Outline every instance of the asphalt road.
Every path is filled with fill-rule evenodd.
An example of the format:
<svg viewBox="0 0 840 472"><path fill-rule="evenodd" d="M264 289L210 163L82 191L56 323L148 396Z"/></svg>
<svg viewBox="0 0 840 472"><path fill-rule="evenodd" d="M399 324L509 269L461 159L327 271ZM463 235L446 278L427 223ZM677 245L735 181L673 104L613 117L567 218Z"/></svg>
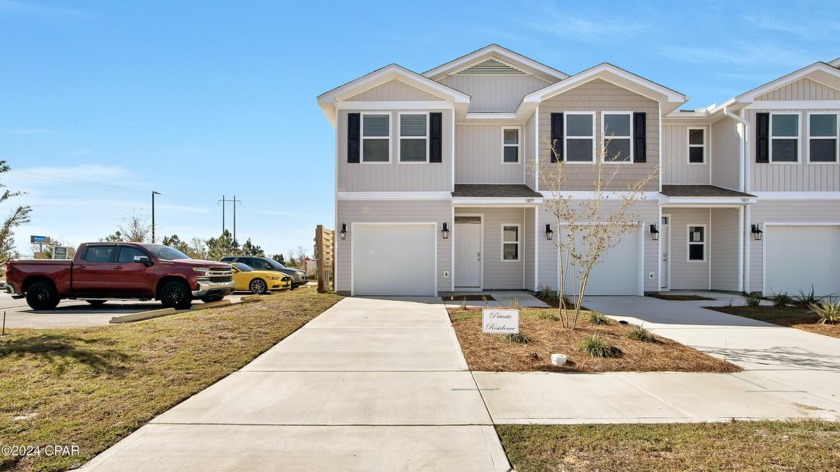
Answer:
<svg viewBox="0 0 840 472"><path fill-rule="evenodd" d="M8 293L0 293L0 324L5 313L5 328L58 328L108 325L111 317L159 309L162 307L159 301L109 301L100 306L92 306L85 301L62 300L56 309L36 311L31 309L24 299L13 299ZM230 295L225 298L233 301L237 301L248 293ZM202 304L197 299L194 304Z"/></svg>

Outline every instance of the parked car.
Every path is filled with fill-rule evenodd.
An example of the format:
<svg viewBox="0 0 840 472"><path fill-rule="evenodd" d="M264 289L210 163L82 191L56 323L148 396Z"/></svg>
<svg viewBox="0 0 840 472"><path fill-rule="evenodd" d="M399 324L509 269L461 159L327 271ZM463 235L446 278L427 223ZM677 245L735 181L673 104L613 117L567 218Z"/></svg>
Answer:
<svg viewBox="0 0 840 472"><path fill-rule="evenodd" d="M7 287L13 298L25 298L30 307L36 310L54 309L61 299L76 299L85 300L94 305L99 305L110 299L160 300L164 306L180 309L189 308L193 299L198 298L206 302L220 300L234 291L231 266L211 261L195 260L175 249L165 245L123 242L93 242L80 245L73 260L12 260L6 263Z"/></svg>
<svg viewBox="0 0 840 472"><path fill-rule="evenodd" d="M268 271L256 270L249 266L243 263L238 262L230 264L233 271L234 291L250 291L255 294L261 294L275 290L290 289L292 284L291 277L282 273L278 273L274 271Z"/></svg>
<svg viewBox="0 0 840 472"><path fill-rule="evenodd" d="M265 271L278 271L286 274L292 278L292 289L296 288L307 283L308 277L306 272L299 269L287 268L282 264L270 258L251 256L225 256L220 261L229 263L238 262L243 263L251 267L256 270Z"/></svg>

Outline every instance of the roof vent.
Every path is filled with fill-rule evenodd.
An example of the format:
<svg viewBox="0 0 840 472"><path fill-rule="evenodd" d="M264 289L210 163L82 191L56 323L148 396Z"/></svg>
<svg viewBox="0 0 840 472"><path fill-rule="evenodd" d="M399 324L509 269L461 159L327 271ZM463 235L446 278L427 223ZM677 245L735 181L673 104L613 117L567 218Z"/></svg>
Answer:
<svg viewBox="0 0 840 472"><path fill-rule="evenodd" d="M524 73L508 65L493 59L489 59L485 61L458 72L458 74L470 74L493 75L524 75Z"/></svg>

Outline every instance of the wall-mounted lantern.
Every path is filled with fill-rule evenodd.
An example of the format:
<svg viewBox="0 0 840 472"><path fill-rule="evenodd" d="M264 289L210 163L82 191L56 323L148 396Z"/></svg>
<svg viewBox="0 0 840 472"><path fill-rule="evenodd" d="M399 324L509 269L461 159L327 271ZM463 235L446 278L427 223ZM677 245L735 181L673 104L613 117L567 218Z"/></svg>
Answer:
<svg viewBox="0 0 840 472"><path fill-rule="evenodd" d="M339 231L340 237L342 240L346 239L347 231L347 229L346 224L342 223L341 230Z"/></svg>
<svg viewBox="0 0 840 472"><path fill-rule="evenodd" d="M450 231L449 230L446 222L443 222L442 227L441 234L443 239L446 240L449 238Z"/></svg>
<svg viewBox="0 0 840 472"><path fill-rule="evenodd" d="M546 224L545 234L546 238L548 241L552 241L554 233L550 226L550 224Z"/></svg>
<svg viewBox="0 0 840 472"><path fill-rule="evenodd" d="M751 227L751 232L753 236L756 241L761 241L763 236L763 232L761 229L759 224L752 224Z"/></svg>
<svg viewBox="0 0 840 472"><path fill-rule="evenodd" d="M649 230L651 237L653 241L658 241L660 232L655 224L651 224Z"/></svg>

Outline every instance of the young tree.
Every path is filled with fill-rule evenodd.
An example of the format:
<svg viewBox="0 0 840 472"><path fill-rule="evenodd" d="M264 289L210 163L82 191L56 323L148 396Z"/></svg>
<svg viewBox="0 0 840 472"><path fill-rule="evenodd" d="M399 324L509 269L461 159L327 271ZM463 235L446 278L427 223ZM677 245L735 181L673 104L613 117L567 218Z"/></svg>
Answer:
<svg viewBox="0 0 840 472"><path fill-rule="evenodd" d="M206 240L207 252L206 257L211 260L218 260L226 256L237 255L241 255L241 251L238 244L232 238L232 234L227 230L224 231L219 238L211 238Z"/></svg>
<svg viewBox="0 0 840 472"><path fill-rule="evenodd" d="M197 259L208 259L208 250L206 245L204 241L196 237L192 239L190 245L190 251L189 255Z"/></svg>
<svg viewBox="0 0 840 472"><path fill-rule="evenodd" d="M257 245L254 245L251 241L249 237L242 247L242 254L248 256L255 256L264 257L265 253L261 247Z"/></svg>
<svg viewBox="0 0 840 472"><path fill-rule="evenodd" d="M26 205L19 205L12 208L11 212L0 225L0 257L4 261L9 259L18 254L14 250L14 228L26 223L30 222L31 207ZM13 192L0 182L0 190L3 190L0 196L0 205L15 197L23 195L23 192ZM10 169L5 160L0 160L0 174L7 173Z"/></svg>
<svg viewBox="0 0 840 472"><path fill-rule="evenodd" d="M624 166L607 163L622 160L624 156L613 152L608 138L602 138L599 152L592 166L594 177L590 197L583 200L574 200L567 194L565 181L567 166L567 161L557 158L555 163L539 167L538 173L541 187L550 191L551 197L544 200L544 205L553 217L558 229L553 241L560 255L560 279L558 285L560 304L560 317L564 327L575 329L591 271L603 258L606 253L617 244L626 233L637 227L639 219L634 210L635 205L643 198L646 185L659 171L657 165L650 173L627 185L623 192L616 192L612 183ZM566 305L566 287L570 277L576 292L572 296L572 312ZM550 142L549 146L550 152L557 157L556 142Z"/></svg>
<svg viewBox="0 0 840 472"><path fill-rule="evenodd" d="M176 234L171 236L164 236L162 240L163 245L169 246L182 252L194 258L196 257L192 252L190 245L185 242L180 240Z"/></svg>
<svg viewBox="0 0 840 472"><path fill-rule="evenodd" d="M104 241L115 242L119 241L138 242L150 242L151 226L147 217L140 216L135 209L133 212L122 219L123 222L115 233L109 235L104 238Z"/></svg>
<svg viewBox="0 0 840 472"><path fill-rule="evenodd" d="M276 254L270 257L274 260L284 265L286 264L286 261L284 256L281 252L280 254Z"/></svg>

